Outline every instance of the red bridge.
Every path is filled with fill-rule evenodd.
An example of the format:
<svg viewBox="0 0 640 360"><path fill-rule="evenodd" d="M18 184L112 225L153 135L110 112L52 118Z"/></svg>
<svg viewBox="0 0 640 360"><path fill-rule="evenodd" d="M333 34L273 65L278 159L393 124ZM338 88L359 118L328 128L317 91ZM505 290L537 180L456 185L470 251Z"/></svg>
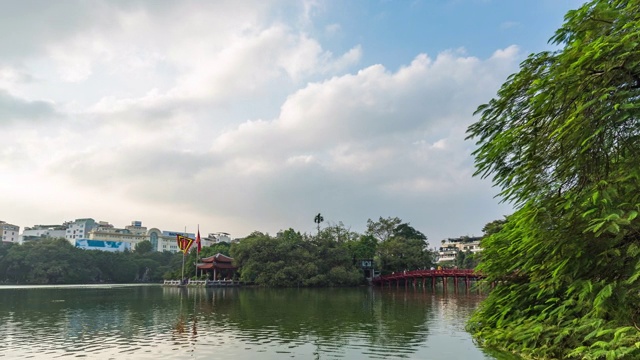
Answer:
<svg viewBox="0 0 640 360"><path fill-rule="evenodd" d="M401 283L405 287L412 286L415 288L421 285L422 289L426 288L427 279L429 279L429 285L434 289L439 278L446 289L448 279L452 280L456 289L460 281L464 282L467 289L469 289L472 280L477 281L483 277L480 273L467 269L445 269L443 270L419 270L400 272L389 275L375 277L372 281L374 285L383 286L388 285L390 288L394 282L396 287L400 287Z"/></svg>

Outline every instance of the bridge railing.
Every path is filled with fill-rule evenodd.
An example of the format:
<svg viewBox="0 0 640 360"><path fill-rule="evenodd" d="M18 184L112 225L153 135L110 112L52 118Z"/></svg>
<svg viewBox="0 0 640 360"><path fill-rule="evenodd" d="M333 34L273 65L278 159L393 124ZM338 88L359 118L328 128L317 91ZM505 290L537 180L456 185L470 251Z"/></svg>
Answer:
<svg viewBox="0 0 640 360"><path fill-rule="evenodd" d="M163 285L170 286L178 286L182 285L193 286L200 286L204 287L209 286L235 286L240 285L240 282L231 280L193 280L187 279L186 282L179 280L164 280Z"/></svg>
<svg viewBox="0 0 640 360"><path fill-rule="evenodd" d="M468 277L481 278L482 275L472 269L452 269L432 270L428 270L416 270L399 272L391 274L379 276L373 279L375 281L381 281L392 280L421 277Z"/></svg>

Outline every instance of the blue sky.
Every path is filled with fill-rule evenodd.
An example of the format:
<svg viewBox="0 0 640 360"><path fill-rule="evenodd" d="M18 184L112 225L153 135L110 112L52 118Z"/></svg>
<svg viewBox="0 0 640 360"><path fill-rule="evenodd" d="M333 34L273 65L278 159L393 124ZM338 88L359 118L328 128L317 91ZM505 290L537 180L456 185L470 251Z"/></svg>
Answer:
<svg viewBox="0 0 640 360"><path fill-rule="evenodd" d="M23 227L89 217L122 227L134 220L166 230L194 229L198 223L203 233L223 231L240 238L255 230L272 233L291 227L302 232L314 232L313 216L321 211L327 225L341 222L353 231L363 232L368 218L397 216L426 234L434 246L443 238L481 234L482 226L513 211L508 204L500 204L489 181L473 178L473 144L464 140L466 128L474 121L473 110L490 99L527 54L553 48L546 42L560 25L567 10L581 5L579 1L337 1L116 1L5 1L0 3L0 127L1 138L0 219Z"/></svg>
<svg viewBox="0 0 640 360"><path fill-rule="evenodd" d="M363 58L367 64L381 63L391 69L407 64L407 60L419 53L435 54L444 50L463 48L469 54L483 58L489 56L497 49L516 44L526 53L536 52L549 49L547 42L553 33L562 23L565 13L583 3L579 1L560 1L546 0L536 1L508 0L496 1L486 0L448 1L444 0L422 1L332 1L328 2L324 10L318 11L318 27L340 24L342 31L350 36L339 36L335 41L329 37L324 38L338 50L346 50L356 41L365 49Z"/></svg>

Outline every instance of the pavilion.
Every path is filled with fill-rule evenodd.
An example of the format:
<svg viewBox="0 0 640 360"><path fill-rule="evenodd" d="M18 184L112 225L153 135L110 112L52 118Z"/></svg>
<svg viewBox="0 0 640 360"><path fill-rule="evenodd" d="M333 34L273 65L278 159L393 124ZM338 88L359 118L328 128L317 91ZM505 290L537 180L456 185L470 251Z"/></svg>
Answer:
<svg viewBox="0 0 640 360"><path fill-rule="evenodd" d="M236 271L237 267L233 265L233 258L224 255L220 253L213 256L200 259L201 262L197 264L197 269L203 272L207 272L208 274L212 274L211 280L233 279Z"/></svg>

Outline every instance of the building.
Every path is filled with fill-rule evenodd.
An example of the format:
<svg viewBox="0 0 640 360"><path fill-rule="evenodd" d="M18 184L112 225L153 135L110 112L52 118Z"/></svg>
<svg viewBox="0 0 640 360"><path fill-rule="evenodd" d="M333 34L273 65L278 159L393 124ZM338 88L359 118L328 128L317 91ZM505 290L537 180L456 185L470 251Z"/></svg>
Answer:
<svg viewBox="0 0 640 360"><path fill-rule="evenodd" d="M233 265L233 258L231 258L219 253L213 256L200 259L201 262L196 265L201 275L203 273L207 273L210 280L229 280L234 278L237 270L237 267Z"/></svg>
<svg viewBox="0 0 640 360"><path fill-rule="evenodd" d="M35 225L32 227L25 227L21 235L20 239L20 243L41 240L45 238L66 238L66 233L67 227L63 225Z"/></svg>
<svg viewBox="0 0 640 360"><path fill-rule="evenodd" d="M453 261L456 259L458 252L465 252L469 251L473 253L481 252L482 248L480 247L480 243L481 237L470 237L464 236L459 238L451 238L442 241L442 246L438 250L438 263L448 261Z"/></svg>
<svg viewBox="0 0 640 360"><path fill-rule="evenodd" d="M86 240L107 242L110 244L124 244L121 246L119 245L118 248L135 249L138 244L143 241L151 241L153 248L157 251L163 251L158 249L158 238L160 238L159 234L161 234L160 230L154 228L148 230L146 227L142 226L142 222L137 220L122 228L118 228L106 222L100 222L97 227L89 232Z"/></svg>
<svg viewBox="0 0 640 360"><path fill-rule="evenodd" d="M100 225L95 220L90 218L85 219L77 219L72 222L66 222L62 225L67 227L65 237L69 242L75 246L76 240L80 239L84 239L88 238L90 232L94 229Z"/></svg>
<svg viewBox="0 0 640 360"><path fill-rule="evenodd" d="M157 228L152 228L148 229L142 225L142 221L132 221L131 224L122 228L116 228L112 225L101 221L96 228L89 232L87 240L101 241L105 241L117 243L127 243L128 248L134 250L139 243L143 241L150 241L154 250L161 252L163 251L176 252L180 251L177 242L177 235L184 235L195 239L197 234L173 231L162 231ZM202 246L209 246L214 243L209 240L201 239Z"/></svg>
<svg viewBox="0 0 640 360"><path fill-rule="evenodd" d="M19 243L20 236L19 233L20 227L16 225L10 224L4 221L0 221L0 233L2 236L2 243Z"/></svg>
<svg viewBox="0 0 640 360"><path fill-rule="evenodd" d="M223 243L227 243L229 244L233 242L234 241L230 238L230 234L225 232L220 232L216 233L210 233L204 238L205 240L211 242L211 244Z"/></svg>

